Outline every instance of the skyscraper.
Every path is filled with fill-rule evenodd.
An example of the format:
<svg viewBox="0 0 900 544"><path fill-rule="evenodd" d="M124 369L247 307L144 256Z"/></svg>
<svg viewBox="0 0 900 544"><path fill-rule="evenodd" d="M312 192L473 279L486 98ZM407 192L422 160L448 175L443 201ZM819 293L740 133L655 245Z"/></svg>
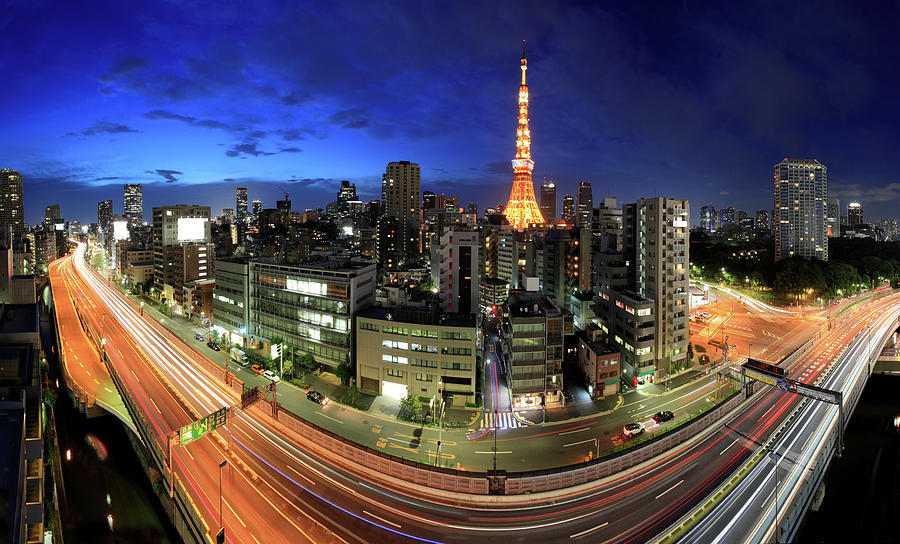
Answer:
<svg viewBox="0 0 900 544"><path fill-rule="evenodd" d="M575 201L572 195L565 195L563 198L562 215L561 219L569 225L575 225L576 219Z"/></svg>
<svg viewBox="0 0 900 544"><path fill-rule="evenodd" d="M545 222L552 223L556 221L557 215L557 195L555 183L550 179L549 183L545 182L540 188L540 210Z"/></svg>
<svg viewBox="0 0 900 544"><path fill-rule="evenodd" d="M544 221L535 199L532 177L534 163L531 157L531 143L528 119L528 87L526 83L527 59L526 61L523 40L523 53L521 61L522 78L519 92L518 127L517 132L516 155L512 162L514 173L513 185L508 203L505 209L505 215L509 223L515 228L519 229L524 228L533 223L543 223Z"/></svg>
<svg viewBox="0 0 900 544"><path fill-rule="evenodd" d="M255 199L252 203L252 221L258 221L260 215L262 211L262 203L260 199Z"/></svg>
<svg viewBox="0 0 900 544"><path fill-rule="evenodd" d="M111 237L113 209L112 200L106 200L98 203L98 225L107 235Z"/></svg>
<svg viewBox="0 0 900 544"><path fill-rule="evenodd" d="M382 186L383 217L396 219L395 227L391 228L379 229L379 238L391 235L396 236L395 243L386 244L382 247L393 247L397 254L392 263L394 267L405 257L420 253L419 234L419 220L420 190L421 179L420 174L420 165L408 161L396 161L388 164L383 175ZM380 247L383 241L379 239ZM380 263L384 267L387 263Z"/></svg>
<svg viewBox="0 0 900 544"><path fill-rule="evenodd" d="M593 205L591 184L587 181L583 181L579 183L578 194L576 209L576 225L580 228L590 228L591 226Z"/></svg>
<svg viewBox="0 0 900 544"><path fill-rule="evenodd" d="M795 255L823 260L828 260L828 248L826 218L827 178L827 168L815 159L794 159L786 158L774 166L774 197L775 211L772 220L775 232L775 261Z"/></svg>
<svg viewBox="0 0 900 544"><path fill-rule="evenodd" d="M5 228L12 227L14 234L14 239L18 240L24 235L25 231L23 200L23 181L21 175L17 171L9 169L2 169L0 172L0 226Z"/></svg>
<svg viewBox="0 0 900 544"><path fill-rule="evenodd" d="M247 187L239 187L236 191L236 205L235 209L236 217L238 222L247 222L248 216L248 212Z"/></svg>
<svg viewBox="0 0 900 544"><path fill-rule="evenodd" d="M759 209L756 213L755 225L756 229L762 231L766 231L770 230L769 217L769 212L764 209Z"/></svg>
<svg viewBox="0 0 900 544"><path fill-rule="evenodd" d="M857 202L849 202L847 208L847 225L851 227L864 224L863 213L863 208L861 204Z"/></svg>
<svg viewBox="0 0 900 544"><path fill-rule="evenodd" d="M424 191L422 201L422 208L426 210L430 210L436 208L436 196L434 192L428 191Z"/></svg>
<svg viewBox="0 0 900 544"><path fill-rule="evenodd" d="M56 224L60 222L61 217L60 206L59 204L53 204L45 207L45 214L44 223L51 226Z"/></svg>
<svg viewBox="0 0 900 544"><path fill-rule="evenodd" d="M700 228L704 229L710 232L715 232L717 223L717 212L715 206L708 204L700 207Z"/></svg>
<svg viewBox="0 0 900 544"><path fill-rule="evenodd" d="M142 225L143 221L143 211L142 184L124 184L124 215L128 222L131 229Z"/></svg>

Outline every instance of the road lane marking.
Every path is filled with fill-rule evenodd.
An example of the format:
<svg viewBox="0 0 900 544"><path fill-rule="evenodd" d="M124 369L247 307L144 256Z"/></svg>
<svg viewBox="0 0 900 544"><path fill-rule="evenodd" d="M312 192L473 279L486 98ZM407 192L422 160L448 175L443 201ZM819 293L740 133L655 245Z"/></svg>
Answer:
<svg viewBox="0 0 900 544"><path fill-rule="evenodd" d="M312 480L299 472L293 467L290 465L285 465L296 474L308 482L312 485L316 485L316 483Z"/></svg>
<svg viewBox="0 0 900 544"><path fill-rule="evenodd" d="M588 535L608 525L608 521L590 529L574 534L570 535L570 539L578 539Z"/></svg>
<svg viewBox="0 0 900 544"><path fill-rule="evenodd" d="M246 524L241 519L227 500L223 500L224 503L232 513L234 516L245 529L247 528Z"/></svg>
<svg viewBox="0 0 900 544"><path fill-rule="evenodd" d="M473 453L480 454L492 454L496 452L491 451L476 451ZM511 451L498 451L495 453L500 454L510 454L513 452Z"/></svg>
<svg viewBox="0 0 900 544"><path fill-rule="evenodd" d="M659 499L660 498L680 485L684 482L684 480L680 480L680 481L659 495L656 496L655 499Z"/></svg>
<svg viewBox="0 0 900 544"><path fill-rule="evenodd" d="M589 439L573 443L567 444L566 444L562 447L567 447L586 443L591 442L592 442L596 439L591 438L593 439Z"/></svg>
<svg viewBox="0 0 900 544"><path fill-rule="evenodd" d="M363 509L363 513L371 517L396 528L399 529L401 528L401 525L391 522L387 520L369 512Z"/></svg>
<svg viewBox="0 0 900 544"><path fill-rule="evenodd" d="M315 413L329 419L341 424L343 424L343 421L337 419L330 416L328 416L321 412L313 412Z"/></svg>
<svg viewBox="0 0 900 544"><path fill-rule="evenodd" d="M84 372L89 376L91 376L91 372L87 370Z"/></svg>
<svg viewBox="0 0 900 544"><path fill-rule="evenodd" d="M723 454L732 446L737 442L737 439L735 439L731 444L721 451L719 455L721 456Z"/></svg>
<svg viewBox="0 0 900 544"><path fill-rule="evenodd" d="M161 411L160 410L153 399L151 398L149 398L149 399L151 403L154 407L158 413L160 415L161 415Z"/></svg>
<svg viewBox="0 0 900 544"><path fill-rule="evenodd" d="M590 427L591 426L580 429L578 429L570 431L562 432L558 433L559 436L580 432L592 428Z"/></svg>

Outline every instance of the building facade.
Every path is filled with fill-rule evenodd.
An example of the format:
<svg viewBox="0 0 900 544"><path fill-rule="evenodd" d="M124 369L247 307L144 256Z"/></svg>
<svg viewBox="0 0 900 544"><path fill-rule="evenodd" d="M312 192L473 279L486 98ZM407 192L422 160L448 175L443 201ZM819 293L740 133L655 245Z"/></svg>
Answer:
<svg viewBox="0 0 900 544"><path fill-rule="evenodd" d="M215 281L213 293L213 326L220 335L227 335L230 343L235 344L246 345L251 328L250 319L249 259L232 258L234 259L217 259L215 266Z"/></svg>
<svg viewBox="0 0 900 544"><path fill-rule="evenodd" d="M124 217L128 220L129 228L133 229L143 224L143 205L142 184L125 184L123 197L124 205Z"/></svg>
<svg viewBox="0 0 900 544"><path fill-rule="evenodd" d="M353 334L352 319L357 312L374 305L376 282L376 264L368 260L332 257L296 266L252 260L249 267L250 281L250 326L255 339L267 344L280 342L299 353L309 352L318 363L334 371L341 364L351 365L351 355Z"/></svg>
<svg viewBox="0 0 900 544"><path fill-rule="evenodd" d="M392 218L384 229L379 227L379 246L383 245L381 237L391 237L395 239L390 242L385 240L384 246L385 250L379 253L386 255L389 253L388 248L397 255L391 262L392 266L387 266L387 262L378 264L387 267L400 266L403 261L418 254L422 250L419 238L420 226L419 204L420 200L421 171L418 164L406 160L388 163L382 179L382 195L383 217Z"/></svg>
<svg viewBox="0 0 900 544"><path fill-rule="evenodd" d="M356 381L362 391L399 398L409 395L424 397L442 396L449 404L461 406L475 401L476 389L476 319L474 315L438 312L425 308L391 308L371 307L359 313L356 319Z"/></svg>
<svg viewBox="0 0 900 544"><path fill-rule="evenodd" d="M574 198L570 195L564 195L562 206L562 221L569 225L576 225L576 211Z"/></svg>
<svg viewBox="0 0 900 544"><path fill-rule="evenodd" d="M479 307L479 249L480 243L478 231L446 229L436 243L432 243L431 252L431 271L433 284L438 290L441 311L466 314L477 312Z"/></svg>
<svg viewBox="0 0 900 544"><path fill-rule="evenodd" d="M548 183L546 182L540 186L540 210L544 220L547 223L555 223L557 219L557 192L555 183L552 180Z"/></svg>
<svg viewBox="0 0 900 544"><path fill-rule="evenodd" d="M577 339L578 367L588 386L589 394L593 397L604 397L618 394L621 390L620 361L620 352L602 342L603 332L595 325L590 325L584 330L576 331Z"/></svg>
<svg viewBox="0 0 900 544"><path fill-rule="evenodd" d="M590 228L592 219L593 201L591 184L587 181L580 182L577 194L576 213L576 226L580 228Z"/></svg>
<svg viewBox="0 0 900 544"><path fill-rule="evenodd" d="M240 187L236 189L236 198L235 213L238 222L247 223L249 218L248 213L248 206L247 187Z"/></svg>
<svg viewBox="0 0 900 544"><path fill-rule="evenodd" d="M827 183L827 168L815 159L794 159L786 158L774 166L774 193L775 213L773 219L775 234L775 261L796 255L823 260L828 260L828 249L826 215Z"/></svg>
<svg viewBox="0 0 900 544"><path fill-rule="evenodd" d="M12 227L14 235L14 241L18 241L25 235L25 227L23 193L23 179L19 172L9 169L1 169L0 174L0 227Z"/></svg>

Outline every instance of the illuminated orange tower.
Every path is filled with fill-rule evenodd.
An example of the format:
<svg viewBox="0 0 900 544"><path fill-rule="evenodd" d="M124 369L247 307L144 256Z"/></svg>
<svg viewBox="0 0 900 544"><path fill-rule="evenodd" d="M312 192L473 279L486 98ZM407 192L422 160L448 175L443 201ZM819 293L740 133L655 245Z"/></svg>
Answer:
<svg viewBox="0 0 900 544"><path fill-rule="evenodd" d="M532 174L534 163L531 157L531 143L528 119L528 88L526 82L527 61L525 57L525 43L523 39L523 55L521 61L522 77L518 101L519 106L516 151L515 157L512 161L514 173L513 185L508 203L505 210L507 221L516 229L526 228L530 223L543 223L543 217L539 210L533 189Z"/></svg>

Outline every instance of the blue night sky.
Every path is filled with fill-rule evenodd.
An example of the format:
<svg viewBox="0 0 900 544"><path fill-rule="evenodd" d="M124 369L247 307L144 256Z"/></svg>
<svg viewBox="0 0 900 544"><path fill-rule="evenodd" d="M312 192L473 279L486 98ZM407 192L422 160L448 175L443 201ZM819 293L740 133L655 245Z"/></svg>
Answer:
<svg viewBox="0 0 900 544"><path fill-rule="evenodd" d="M900 147L900 2L806 3L786 8L781 1L742 7L732 2L621 2L607 6L551 2L309 2L53 2L6 0L0 12L2 91L0 166L18 169L25 178L26 220L39 223L45 204L61 203L63 218L96 221L96 202L112 197L116 214L122 212L122 183L144 182L146 218L153 205L187 203L234 208L234 189L241 185L271 208L282 189L290 192L294 210L323 206L332 199L342 178L356 183L363 199L378 198L384 165L393 160L413 160L422 166L422 189L455 194L482 207L506 202L511 184L521 39L527 40L536 187L546 175L558 182L560 200L583 180L592 182L595 199L614 195L623 200L659 195L690 199L695 212L703 202L752 210L772 207L772 166L786 156L817 158L829 167L829 196L863 201L867 219L897 216L900 186L897 164Z"/></svg>

